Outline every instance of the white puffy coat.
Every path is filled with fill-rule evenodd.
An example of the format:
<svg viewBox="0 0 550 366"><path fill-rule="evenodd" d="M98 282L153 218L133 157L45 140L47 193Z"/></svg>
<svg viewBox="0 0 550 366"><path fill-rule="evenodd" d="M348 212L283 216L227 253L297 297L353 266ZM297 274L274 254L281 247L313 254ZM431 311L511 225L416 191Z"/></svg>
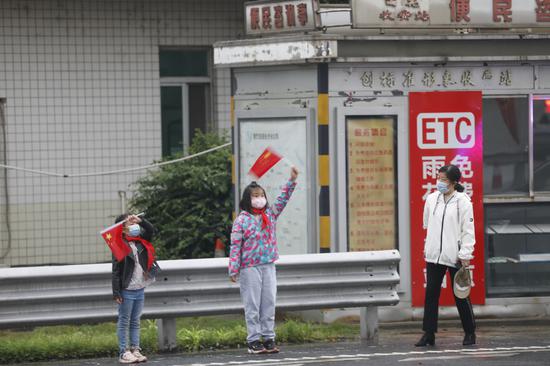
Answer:
<svg viewBox="0 0 550 366"><path fill-rule="evenodd" d="M427 262L446 265L452 267L457 267L458 260L469 260L473 259L473 253L475 242L475 236L473 210L472 204L470 198L466 193L454 192L450 199L445 204L444 199L444 195L437 191L430 194L427 198L425 203L423 219L424 227L427 231L425 242L424 255Z"/></svg>

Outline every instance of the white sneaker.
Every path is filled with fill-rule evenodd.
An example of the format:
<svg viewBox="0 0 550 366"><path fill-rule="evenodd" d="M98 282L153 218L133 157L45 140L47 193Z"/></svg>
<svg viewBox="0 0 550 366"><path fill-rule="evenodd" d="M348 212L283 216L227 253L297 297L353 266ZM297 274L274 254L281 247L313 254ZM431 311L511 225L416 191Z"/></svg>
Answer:
<svg viewBox="0 0 550 366"><path fill-rule="evenodd" d="M128 350L129 351L127 351L119 357L119 363L124 364L130 364L139 362L137 358Z"/></svg>
<svg viewBox="0 0 550 366"><path fill-rule="evenodd" d="M139 361L137 362L145 362L147 361L147 357L142 354L141 353L139 348L137 348L132 351L132 355Z"/></svg>

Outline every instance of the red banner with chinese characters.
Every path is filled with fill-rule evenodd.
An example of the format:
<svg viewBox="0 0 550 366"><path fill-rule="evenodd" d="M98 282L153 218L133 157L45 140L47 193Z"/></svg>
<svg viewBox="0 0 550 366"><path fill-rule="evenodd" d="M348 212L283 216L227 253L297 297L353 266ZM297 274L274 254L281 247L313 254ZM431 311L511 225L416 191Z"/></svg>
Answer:
<svg viewBox="0 0 550 366"><path fill-rule="evenodd" d="M424 302L426 282L425 264L423 252L426 233L423 227L423 210L426 197L435 190L438 171L444 165L453 164L459 167L462 173L461 183L465 188L465 192L471 197L474 211L476 243L470 268L473 281L470 297L473 304L485 304L484 249L483 184L482 92L478 91L457 91L455 92L413 92L409 93L410 157L410 176L411 259L412 303L414 307L423 306ZM449 274L447 274L442 285L440 305L453 305L454 301Z"/></svg>

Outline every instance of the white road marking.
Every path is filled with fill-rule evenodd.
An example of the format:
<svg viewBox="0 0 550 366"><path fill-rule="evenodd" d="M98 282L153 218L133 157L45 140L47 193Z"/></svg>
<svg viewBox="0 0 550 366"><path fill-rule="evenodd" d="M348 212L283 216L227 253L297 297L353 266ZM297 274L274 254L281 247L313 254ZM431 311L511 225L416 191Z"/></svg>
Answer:
<svg viewBox="0 0 550 366"><path fill-rule="evenodd" d="M519 353L505 353L499 354L489 356L489 355L480 356L476 355L452 355L446 356L424 357L416 357L399 360L399 362L412 362L410 361L416 362L420 361L441 360L451 360L458 359L475 358L479 358L484 357L482 358L495 357L508 357L518 355Z"/></svg>
<svg viewBox="0 0 550 366"><path fill-rule="evenodd" d="M360 353L353 355L348 354L312 356L264 359L222 362L202 363L197 363L189 365L182 364L173 366L220 366L243 365L270 366L300 366L317 362L338 362L362 360L366 360L377 357L404 356L414 356L399 360L400 362L415 361L438 360L468 358L509 357L528 352L550 352L550 345L546 346L528 346L481 348L472 348L437 350L415 351L403 352L371 353L373 354ZM425 357L413 357L423 355Z"/></svg>
<svg viewBox="0 0 550 366"><path fill-rule="evenodd" d="M455 355L428 357L412 357L404 359L400 359L399 362L417 361L438 360L453 359L476 358L505 357L510 357L518 355L522 353L531 352L550 352L550 347L538 347L534 348L530 347L514 347L515 349L499 347L494 349L489 349L483 348L479 353L474 350L469 350L466 352L462 352L462 355Z"/></svg>

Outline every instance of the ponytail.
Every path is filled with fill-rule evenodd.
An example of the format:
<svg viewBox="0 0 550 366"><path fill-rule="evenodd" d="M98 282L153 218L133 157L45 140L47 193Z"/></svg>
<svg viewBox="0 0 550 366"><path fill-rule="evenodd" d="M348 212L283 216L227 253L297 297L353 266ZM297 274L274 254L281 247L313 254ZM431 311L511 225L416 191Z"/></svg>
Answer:
<svg viewBox="0 0 550 366"><path fill-rule="evenodd" d="M464 192L465 188L464 186L459 183L456 183L454 187L454 188L456 191L461 193Z"/></svg>

